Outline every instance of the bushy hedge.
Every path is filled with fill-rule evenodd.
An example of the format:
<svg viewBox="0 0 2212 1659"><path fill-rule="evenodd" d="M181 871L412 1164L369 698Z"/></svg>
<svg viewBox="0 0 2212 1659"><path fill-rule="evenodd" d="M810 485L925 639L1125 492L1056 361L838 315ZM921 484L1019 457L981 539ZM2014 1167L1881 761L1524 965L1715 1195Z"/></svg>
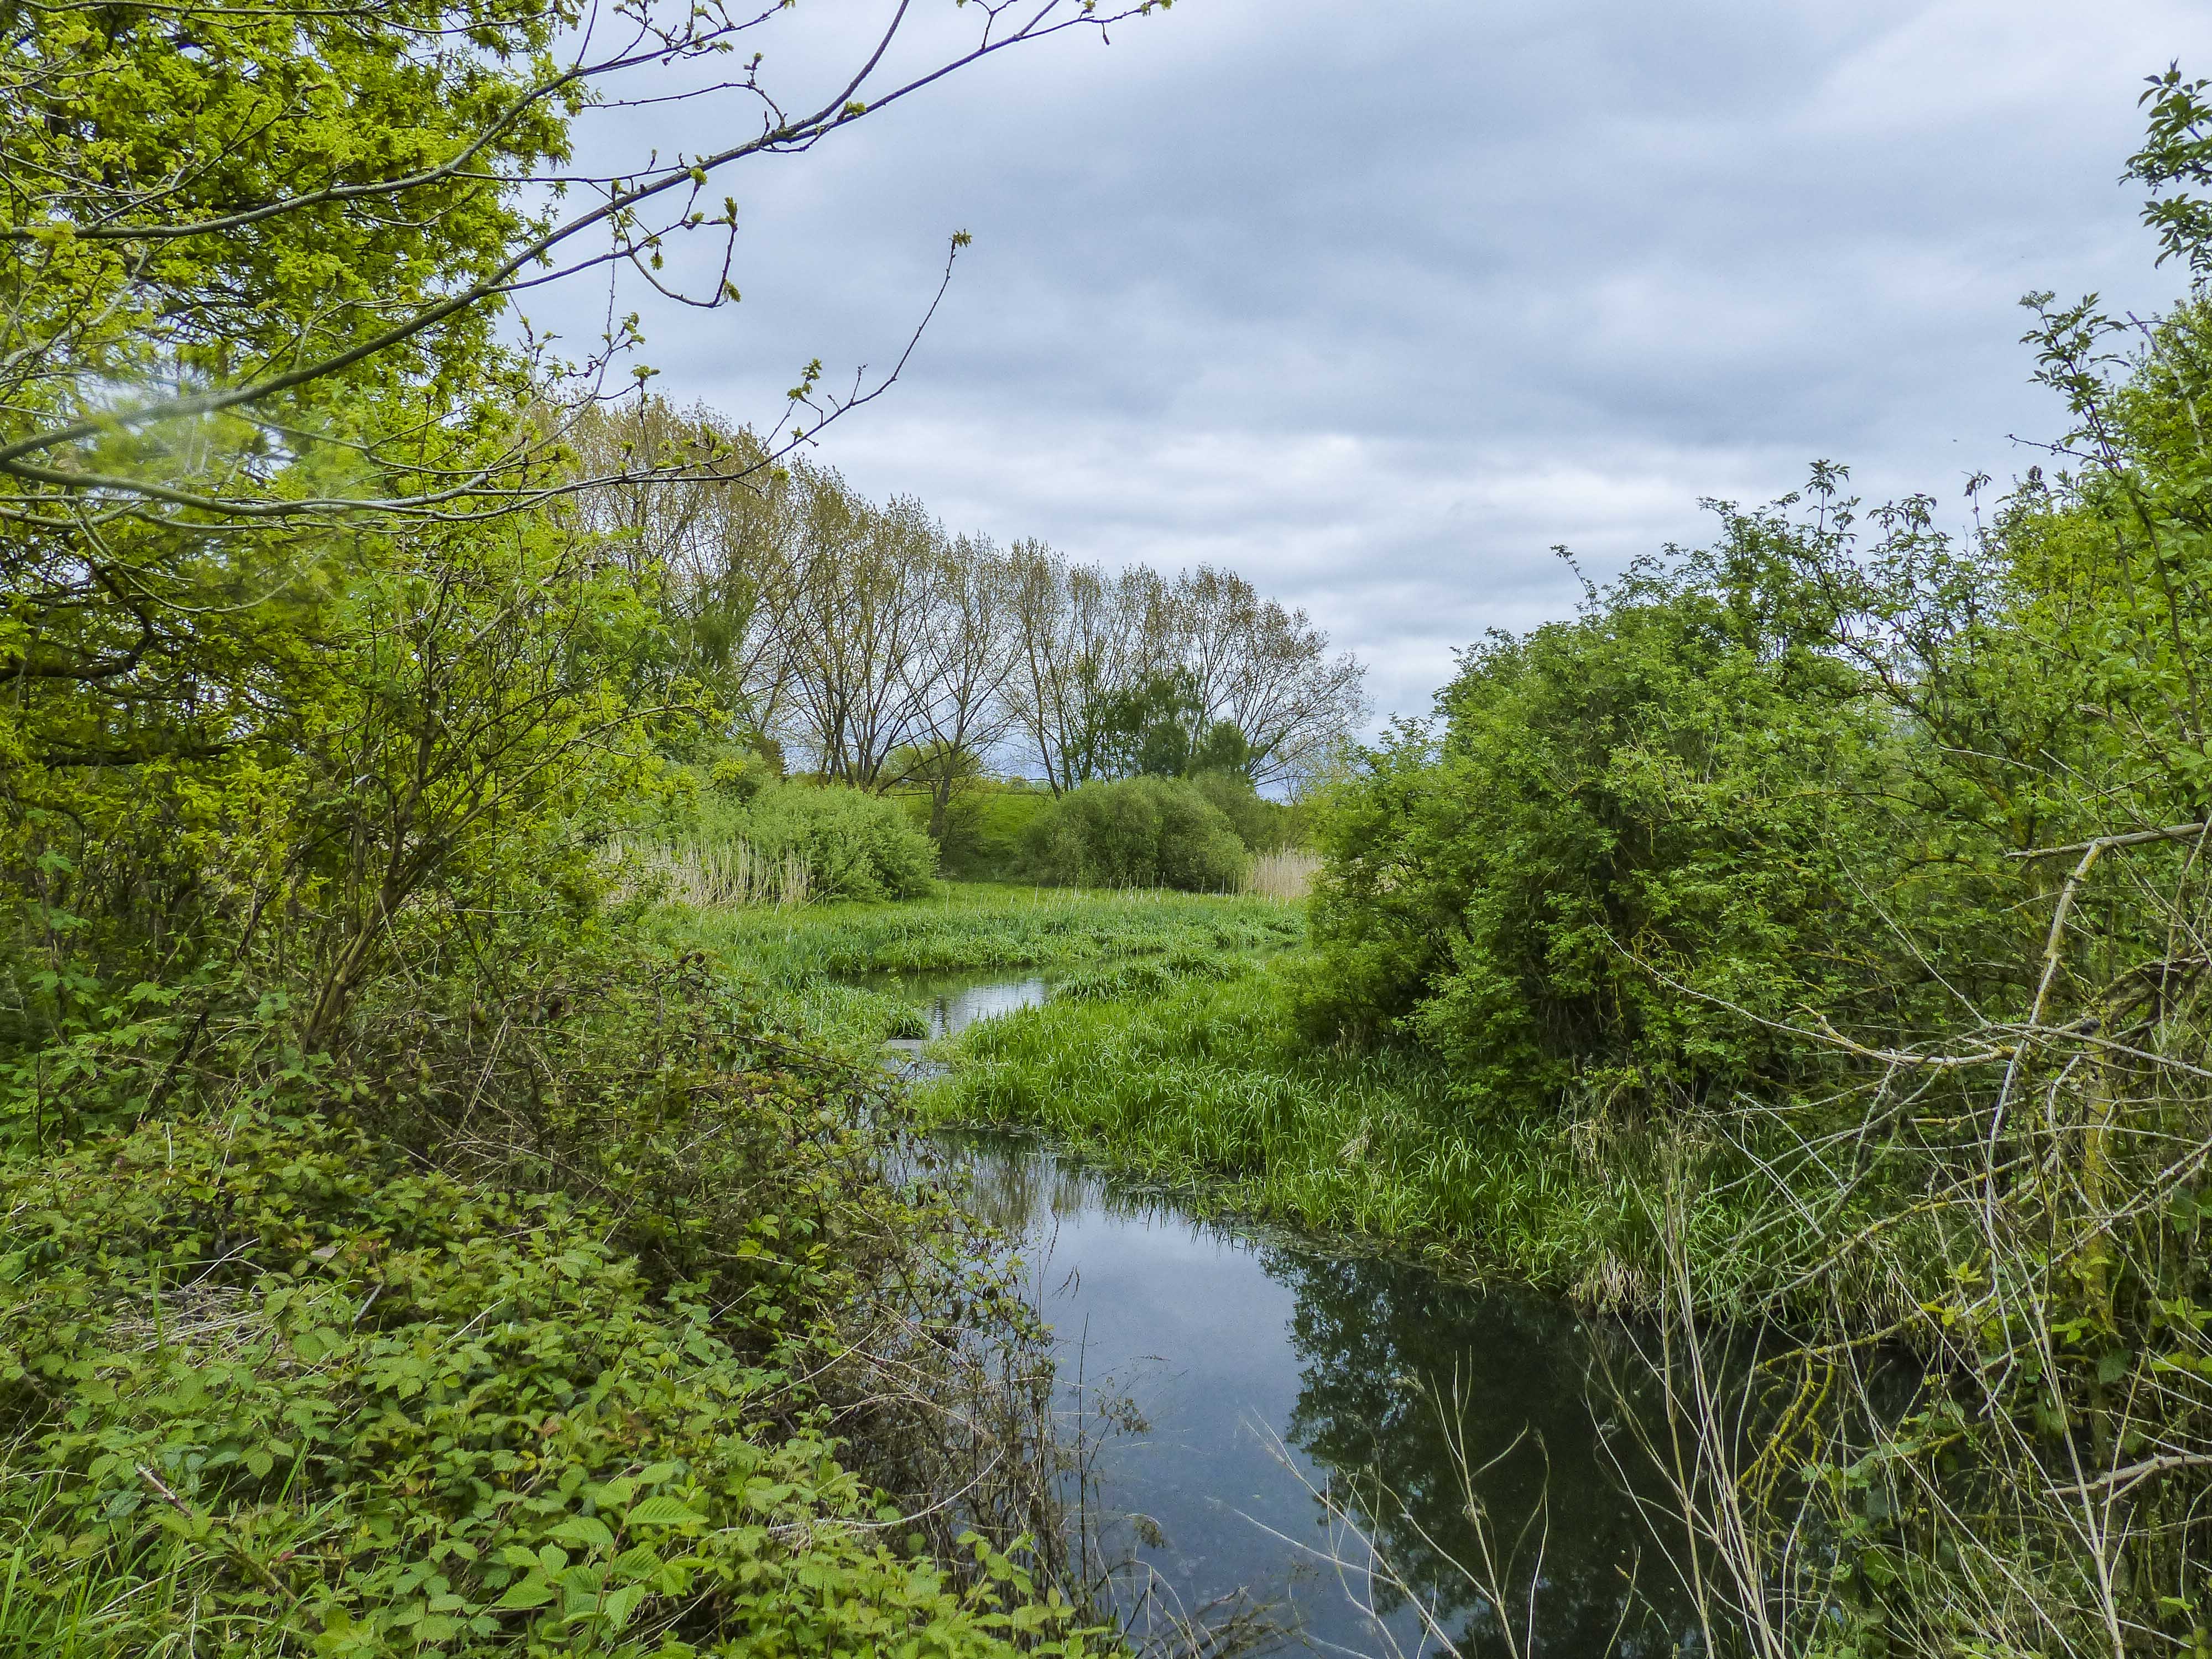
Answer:
<svg viewBox="0 0 2212 1659"><path fill-rule="evenodd" d="M1578 618L1479 646L1439 699L1442 731L1402 732L1329 797L1318 829L1326 865L1312 915L1320 960L1302 1000L1317 1037L1412 1036L1450 1062L1470 1097L1529 1105L1570 1091L1689 1102L1793 1077L1802 1048L1784 1033L1799 1008L1819 1006L1838 1018L1893 1018L1912 977L1883 955L1885 904L1905 914L1959 913L1969 879L1900 817L1911 757L1861 677L1823 647L1819 600L1741 545L1632 572Z"/></svg>
<svg viewBox="0 0 2212 1659"><path fill-rule="evenodd" d="M1188 781L1200 793L1223 813L1248 850L1258 855L1281 852L1299 844L1301 827L1295 807L1261 797L1242 771L1212 770L1198 773Z"/></svg>
<svg viewBox="0 0 2212 1659"><path fill-rule="evenodd" d="M1231 890L1243 883L1250 858L1230 819L1191 783L1152 776L1088 784L1060 798L1034 820L1028 836L1031 872L1046 882L1088 886L1164 886L1194 891Z"/></svg>
<svg viewBox="0 0 2212 1659"><path fill-rule="evenodd" d="M806 866L812 896L862 899L912 898L927 894L934 878L938 851L927 836L915 827L895 801L844 787L787 781L761 788L735 822L757 852L771 861L795 853Z"/></svg>

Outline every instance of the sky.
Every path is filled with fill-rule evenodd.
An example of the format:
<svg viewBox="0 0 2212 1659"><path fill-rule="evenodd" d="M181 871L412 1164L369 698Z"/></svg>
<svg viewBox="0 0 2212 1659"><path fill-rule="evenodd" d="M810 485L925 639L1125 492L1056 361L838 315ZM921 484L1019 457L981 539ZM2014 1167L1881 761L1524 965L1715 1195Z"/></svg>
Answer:
<svg viewBox="0 0 2212 1659"><path fill-rule="evenodd" d="M1365 660L1378 717L1425 714L1462 646L1571 613L1580 592L1555 544L1601 580L1636 555L1708 537L1705 497L1759 503L1798 486L1815 458L1844 463L1869 501L1924 490L1960 524L1966 475L2018 476L2063 425L2051 395L2032 385L2019 296L2038 288L2151 312L2177 292L2119 175L2140 135L2142 81L2170 62L2212 76L2212 6L2168 0L1183 0L1165 13L1021 46L840 131L807 155L746 161L714 185L739 202L736 307L694 312L628 282L614 304L639 313L657 391L752 422L775 419L801 365L818 356L833 377L894 361L930 301L952 232L975 238L898 386L823 434L822 456L869 495L917 495L953 530L1041 538L1084 561L1233 568ZM717 148L752 122L739 103L670 78L631 88L663 101L591 113L578 131L586 165ZM896 0L802 0L757 38L763 81L797 103L861 61ZM582 282L533 295L533 321L580 340L598 335L609 295ZM892 72L973 30L981 6L915 0L916 29L885 66ZM706 281L705 245L674 252L670 275Z"/></svg>

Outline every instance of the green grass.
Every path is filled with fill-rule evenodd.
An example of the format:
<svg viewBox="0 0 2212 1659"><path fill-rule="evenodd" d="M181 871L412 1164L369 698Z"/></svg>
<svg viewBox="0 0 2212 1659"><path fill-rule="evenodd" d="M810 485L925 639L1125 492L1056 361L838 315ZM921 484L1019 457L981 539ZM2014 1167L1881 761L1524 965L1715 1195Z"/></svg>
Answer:
<svg viewBox="0 0 2212 1659"><path fill-rule="evenodd" d="M1294 953L1273 963L1214 959L1180 973L1126 969L1123 994L1112 995L1110 971L1088 996L1072 985L1046 1006L975 1025L948 1048L954 1071L916 1098L919 1114L939 1125L1042 1127L1073 1152L1171 1189L1195 1209L1266 1217L1312 1232L1566 1292L1591 1305L1633 1306L1651 1295L1653 1241L1645 1200L1655 1188L1654 1146L1620 1133L1600 1139L1560 1119L1486 1118L1454 1098L1442 1068L1413 1054L1316 1050L1300 1042L1287 1016L1282 976L1296 966ZM1744 1222L1715 1198L1692 1215L1692 1237L1717 1248L1741 1237ZM1747 1279L1703 1285L1711 1304L1725 1307L1751 1291Z"/></svg>
<svg viewBox="0 0 2212 1659"><path fill-rule="evenodd" d="M1098 892L948 882L936 897L921 901L701 910L667 906L657 923L676 943L708 951L753 982L763 1012L785 1029L854 1054L893 1036L921 1036L915 1009L896 989L855 982L872 975L1046 969L1083 969L1109 964L1120 973L1144 961L1218 959L1282 948L1304 936L1303 909L1267 899L1149 891Z"/></svg>
<svg viewBox="0 0 2212 1659"><path fill-rule="evenodd" d="M36 1504L24 1520L0 1522L0 1659L92 1659L121 1654L155 1656L203 1651L279 1650L283 1644L275 1620L265 1615L235 1616L227 1609L203 1612L195 1606L195 1575L206 1571L216 1552L172 1535L146 1547L115 1547L58 1565L40 1559L40 1538L58 1522Z"/></svg>
<svg viewBox="0 0 2212 1659"><path fill-rule="evenodd" d="M948 882L936 898L898 903L847 903L780 909L755 908L691 913L679 924L693 940L795 985L825 975L1064 966L1197 945L1225 951L1277 947L1303 939L1303 909L1271 900L1160 891L1092 891Z"/></svg>

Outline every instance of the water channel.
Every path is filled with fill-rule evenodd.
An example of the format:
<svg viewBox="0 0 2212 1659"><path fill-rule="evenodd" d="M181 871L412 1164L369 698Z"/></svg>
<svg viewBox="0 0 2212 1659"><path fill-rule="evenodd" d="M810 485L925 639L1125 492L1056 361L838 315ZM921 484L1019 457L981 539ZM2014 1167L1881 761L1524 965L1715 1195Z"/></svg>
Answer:
<svg viewBox="0 0 2212 1659"><path fill-rule="evenodd" d="M1329 1252L1265 1228L1204 1222L1163 1196L1063 1162L1045 1144L1003 1137L946 1136L942 1144L974 1206L1018 1238L1026 1280L1054 1332L1066 1417L1097 1422L1102 1407L1118 1401L1130 1425L1099 1442L1083 1499L1125 1614L1263 1606L1283 1632L1264 1647L1409 1656L1449 1644L1462 1655L1650 1656L1700 1651L1668 1565L1623 1481L1647 1487L1608 1378L1638 1375L1625 1334L1536 1294L1462 1285L1414 1265ZM969 975L891 983L929 1012L933 1037L1045 1000L1048 981ZM1462 1567L1481 1569L1483 1529L1470 1515L1460 1466L1487 1467L1477 1486L1502 1571L1503 1612ZM1374 1572L1368 1539L1394 1568L1397 1584ZM1320 1493L1360 1518L1350 1533Z"/></svg>

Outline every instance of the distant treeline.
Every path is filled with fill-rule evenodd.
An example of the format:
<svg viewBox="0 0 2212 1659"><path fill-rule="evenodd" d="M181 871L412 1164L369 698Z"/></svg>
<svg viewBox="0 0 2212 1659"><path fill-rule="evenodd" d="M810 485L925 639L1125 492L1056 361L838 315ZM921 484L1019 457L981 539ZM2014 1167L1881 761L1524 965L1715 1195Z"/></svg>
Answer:
<svg viewBox="0 0 2212 1659"><path fill-rule="evenodd" d="M1073 561L1034 538L1001 547L987 537L951 533L915 498L870 502L831 468L799 457L769 467L756 439L704 409L681 410L652 398L585 417L571 437L584 476L612 479L579 495L573 511L643 573L652 572L693 673L713 689L737 731L775 738L821 778L876 790L900 781L927 783L941 799L980 764L1037 769L1055 794L1101 778L1237 770L1261 787L1298 784L1352 735L1366 714L1363 667L1298 611L1263 597L1240 574L1206 566L1169 578L1141 564L1117 572Z"/></svg>

